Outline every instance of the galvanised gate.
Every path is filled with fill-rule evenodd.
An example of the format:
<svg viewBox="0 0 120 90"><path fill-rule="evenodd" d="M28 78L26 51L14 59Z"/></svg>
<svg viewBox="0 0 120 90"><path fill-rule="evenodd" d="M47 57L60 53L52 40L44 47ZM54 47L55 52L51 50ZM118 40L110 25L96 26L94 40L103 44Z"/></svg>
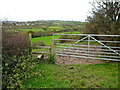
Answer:
<svg viewBox="0 0 120 90"><path fill-rule="evenodd" d="M120 61L120 35L104 35L88 34L54 34L53 37L54 37L53 42L54 40L54 46L53 44L54 48L54 54L57 55L62 56L66 56L82 58L84 59L84 58L89 60L90 59L103 60ZM60 39L56 39L56 35L58 37L65 37ZM64 38L66 37L68 38Z"/></svg>

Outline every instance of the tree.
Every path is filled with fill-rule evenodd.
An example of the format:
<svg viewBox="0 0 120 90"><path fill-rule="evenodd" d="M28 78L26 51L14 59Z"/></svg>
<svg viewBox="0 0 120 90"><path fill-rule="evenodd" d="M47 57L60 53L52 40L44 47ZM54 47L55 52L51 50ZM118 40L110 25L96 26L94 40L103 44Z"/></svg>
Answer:
<svg viewBox="0 0 120 90"><path fill-rule="evenodd" d="M86 25L86 29L84 33L88 33L101 34L120 34L120 1L118 2L108 2L108 0L104 1L95 0L95 2L91 3L93 5L92 16L89 16L87 19L88 23Z"/></svg>

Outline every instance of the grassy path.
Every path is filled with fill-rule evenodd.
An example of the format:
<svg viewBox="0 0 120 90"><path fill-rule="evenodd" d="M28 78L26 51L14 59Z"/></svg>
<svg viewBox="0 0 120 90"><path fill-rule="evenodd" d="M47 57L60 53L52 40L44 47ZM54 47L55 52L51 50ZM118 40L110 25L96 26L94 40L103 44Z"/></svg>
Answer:
<svg viewBox="0 0 120 90"><path fill-rule="evenodd" d="M27 81L23 83L23 87L28 88L117 88L118 86L118 64L104 64L88 65L66 65L62 66L53 64L49 64L41 63L42 64L38 64L34 70L33 69L34 73L32 73L33 76L27 80ZM70 69L68 68L72 66L74 67L74 69Z"/></svg>

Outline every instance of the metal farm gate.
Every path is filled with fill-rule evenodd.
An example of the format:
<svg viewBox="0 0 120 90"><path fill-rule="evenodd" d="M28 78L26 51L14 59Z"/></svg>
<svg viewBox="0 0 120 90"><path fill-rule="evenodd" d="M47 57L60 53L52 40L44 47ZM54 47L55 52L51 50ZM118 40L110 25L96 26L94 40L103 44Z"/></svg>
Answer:
<svg viewBox="0 0 120 90"><path fill-rule="evenodd" d="M55 34L53 35L54 39L52 40L54 43L54 48L53 50L55 55L62 56L76 57L86 59L90 59L107 60L116 61L120 61L120 35L103 35L87 34ZM63 37L60 39L55 39L59 37Z"/></svg>

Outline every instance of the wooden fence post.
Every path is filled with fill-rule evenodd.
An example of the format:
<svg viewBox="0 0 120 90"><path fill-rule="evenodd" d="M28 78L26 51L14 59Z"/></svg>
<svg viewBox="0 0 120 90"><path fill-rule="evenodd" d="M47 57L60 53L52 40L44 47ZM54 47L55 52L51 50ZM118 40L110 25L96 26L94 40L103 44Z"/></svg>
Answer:
<svg viewBox="0 0 120 90"><path fill-rule="evenodd" d="M55 51L54 44L54 39L51 39L51 54L54 55L55 55Z"/></svg>
<svg viewBox="0 0 120 90"><path fill-rule="evenodd" d="M30 43L30 53L32 56L32 35L33 34L29 33L29 37Z"/></svg>
<svg viewBox="0 0 120 90"><path fill-rule="evenodd" d="M55 50L54 39L51 39L51 54L54 58L54 63L56 63L56 59Z"/></svg>
<svg viewBox="0 0 120 90"><path fill-rule="evenodd" d="M32 47L32 35L33 34L29 33L30 44Z"/></svg>

